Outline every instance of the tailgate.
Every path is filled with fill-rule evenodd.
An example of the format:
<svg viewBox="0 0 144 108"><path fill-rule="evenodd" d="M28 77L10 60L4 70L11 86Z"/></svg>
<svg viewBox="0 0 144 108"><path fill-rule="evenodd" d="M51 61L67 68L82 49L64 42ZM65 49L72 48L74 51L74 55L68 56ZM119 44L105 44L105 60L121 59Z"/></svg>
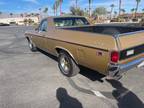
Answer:
<svg viewBox="0 0 144 108"><path fill-rule="evenodd" d="M119 43L120 47L119 45L120 51L120 60L124 60L130 58L134 56L136 56L140 54L144 53L144 31L140 31L138 32L128 33L120 35L119 38Z"/></svg>

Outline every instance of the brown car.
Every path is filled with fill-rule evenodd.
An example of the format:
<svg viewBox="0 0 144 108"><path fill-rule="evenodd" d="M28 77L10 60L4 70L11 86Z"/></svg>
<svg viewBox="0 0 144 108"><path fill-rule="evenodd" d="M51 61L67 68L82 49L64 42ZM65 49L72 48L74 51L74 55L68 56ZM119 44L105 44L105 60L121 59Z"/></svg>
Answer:
<svg viewBox="0 0 144 108"><path fill-rule="evenodd" d="M79 66L80 65L84 66L97 71L101 73L115 78L119 78L123 73L132 68L137 66L141 68L144 64L144 27L134 27L107 25L90 25L86 18L82 17L78 17L49 17L42 20L38 28L34 31L29 31L25 33L25 35L28 41L30 49L34 51L38 48L42 50L58 57L58 65L62 73L66 76L71 77L76 75L80 71Z"/></svg>

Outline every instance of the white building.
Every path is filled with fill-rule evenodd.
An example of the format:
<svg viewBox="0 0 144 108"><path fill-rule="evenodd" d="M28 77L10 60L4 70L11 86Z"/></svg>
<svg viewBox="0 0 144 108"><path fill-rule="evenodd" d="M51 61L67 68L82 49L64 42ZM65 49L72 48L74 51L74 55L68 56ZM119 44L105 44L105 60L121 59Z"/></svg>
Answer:
<svg viewBox="0 0 144 108"><path fill-rule="evenodd" d="M19 25L24 25L25 24L25 20L29 20L29 19L35 23L38 23L39 21L38 17L13 17L9 18L11 17L6 18L2 17L4 18L0 18L0 23L8 24L15 23Z"/></svg>

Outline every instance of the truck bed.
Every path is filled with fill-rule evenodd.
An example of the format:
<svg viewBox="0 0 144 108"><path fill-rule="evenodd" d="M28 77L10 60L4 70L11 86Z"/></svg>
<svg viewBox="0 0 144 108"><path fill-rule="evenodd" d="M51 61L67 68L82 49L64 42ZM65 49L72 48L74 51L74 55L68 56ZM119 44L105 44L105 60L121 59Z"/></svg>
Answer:
<svg viewBox="0 0 144 108"><path fill-rule="evenodd" d="M133 32L140 31L144 30L144 27L134 27L122 26L108 25L98 25L94 26L87 26L73 27L63 27L62 29L70 30L79 31L87 32L96 33L106 34L114 36L118 34L128 33Z"/></svg>
<svg viewBox="0 0 144 108"><path fill-rule="evenodd" d="M80 31L94 33L106 34L110 36L116 37L120 38L118 40L118 49L120 52L120 61L125 60L132 57L142 54L144 52L143 47L144 49L144 43L143 45L144 39L144 27L135 27L121 26L105 25L99 25L95 26L88 26L78 27L74 27L62 28L65 29L69 30ZM133 50L134 52L135 53L131 55L127 55L127 53L129 50ZM99 35L94 35L97 36Z"/></svg>

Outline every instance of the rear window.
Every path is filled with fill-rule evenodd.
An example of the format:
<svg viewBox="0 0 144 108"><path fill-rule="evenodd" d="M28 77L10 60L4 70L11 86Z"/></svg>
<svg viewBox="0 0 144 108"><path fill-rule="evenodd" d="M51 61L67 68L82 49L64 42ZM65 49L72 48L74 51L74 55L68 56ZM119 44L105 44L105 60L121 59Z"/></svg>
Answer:
<svg viewBox="0 0 144 108"><path fill-rule="evenodd" d="M61 27L72 26L76 26L89 25L89 22L84 18L77 18L71 17L69 18L54 18L54 22L56 27Z"/></svg>

